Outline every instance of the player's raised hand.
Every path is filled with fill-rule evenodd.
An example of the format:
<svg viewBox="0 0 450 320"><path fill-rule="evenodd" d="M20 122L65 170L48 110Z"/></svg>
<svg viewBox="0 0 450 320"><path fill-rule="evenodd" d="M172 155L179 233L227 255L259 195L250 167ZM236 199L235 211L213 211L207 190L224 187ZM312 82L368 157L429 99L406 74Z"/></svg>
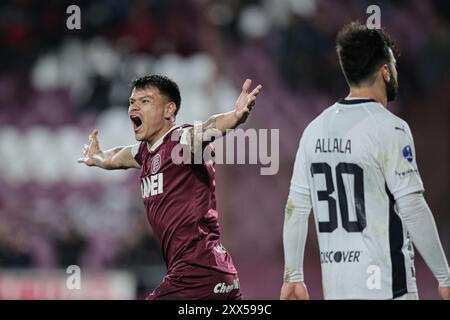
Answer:
<svg viewBox="0 0 450 320"><path fill-rule="evenodd" d="M440 295L443 300L450 300L450 287L440 287L439 286L438 291Z"/></svg>
<svg viewBox="0 0 450 320"><path fill-rule="evenodd" d="M77 160L78 163L83 163L89 166L95 166L100 159L102 152L100 148L100 147L97 136L98 136L98 129L94 129L90 135L89 136L89 145L85 144L82 151L83 151L83 157Z"/></svg>
<svg viewBox="0 0 450 320"><path fill-rule="evenodd" d="M247 78L242 87L242 91L240 95L237 100L236 105L235 114L241 123L246 121L249 114L255 105L256 103L256 98L262 88L262 85L259 85L255 88L249 93L251 86L252 80Z"/></svg>
<svg viewBox="0 0 450 320"><path fill-rule="evenodd" d="M307 288L304 282L297 282L287 283L285 282L282 287L280 296L280 300L309 300L309 295L307 289Z"/></svg>

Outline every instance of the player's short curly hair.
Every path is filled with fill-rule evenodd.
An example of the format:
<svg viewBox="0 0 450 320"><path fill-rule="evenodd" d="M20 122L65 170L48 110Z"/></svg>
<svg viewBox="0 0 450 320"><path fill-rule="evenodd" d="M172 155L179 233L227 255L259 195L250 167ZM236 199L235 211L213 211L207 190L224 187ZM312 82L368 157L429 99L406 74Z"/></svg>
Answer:
<svg viewBox="0 0 450 320"><path fill-rule="evenodd" d="M176 107L175 116L176 116L180 108L181 104L181 97L178 85L172 80L166 76L160 75L154 74L156 75L147 75L136 79L132 81L130 85L131 89L145 89L149 86L153 86L159 89L160 92L167 97L170 101L175 103Z"/></svg>
<svg viewBox="0 0 450 320"><path fill-rule="evenodd" d="M343 72L350 85L357 85L364 81L369 79L380 66L384 64L388 64L390 60L389 48L392 50L395 57L399 57L399 52L390 36L384 31L380 29L370 29L366 26L358 22L351 22L342 29L338 34L336 40L336 49Z"/></svg>

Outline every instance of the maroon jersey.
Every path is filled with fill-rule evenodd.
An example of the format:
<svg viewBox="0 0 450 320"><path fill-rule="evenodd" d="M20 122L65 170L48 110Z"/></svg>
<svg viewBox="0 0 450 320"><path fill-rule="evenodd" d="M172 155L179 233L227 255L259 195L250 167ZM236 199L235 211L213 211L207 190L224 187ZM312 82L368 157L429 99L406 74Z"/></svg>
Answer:
<svg viewBox="0 0 450 320"><path fill-rule="evenodd" d="M150 151L146 142L140 144L135 159L141 166L141 190L149 222L160 245L168 271L168 277L187 276L199 276L206 275L213 271L233 275L237 273L230 256L219 242L220 235L215 195L215 170L212 161L201 164L174 164L171 156L173 148L179 144L182 130L186 130L187 126L172 128L159 142L156 142Z"/></svg>

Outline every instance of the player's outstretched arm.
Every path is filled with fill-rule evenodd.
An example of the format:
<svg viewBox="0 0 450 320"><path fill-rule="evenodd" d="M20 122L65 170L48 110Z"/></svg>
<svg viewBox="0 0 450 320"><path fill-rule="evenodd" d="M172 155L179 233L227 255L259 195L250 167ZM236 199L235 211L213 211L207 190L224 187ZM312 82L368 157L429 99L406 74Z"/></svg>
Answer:
<svg viewBox="0 0 450 320"><path fill-rule="evenodd" d="M194 140L198 142L195 145L202 145L203 142L209 142L214 137L219 137L225 135L229 129L233 129L246 121L250 113L256 104L256 98L262 89L262 85L258 85L250 92L252 80L247 78L242 87L241 93L236 102L235 109L229 112L211 116L208 120L203 123L201 128L194 127L189 129L191 142L194 145Z"/></svg>
<svg viewBox="0 0 450 320"><path fill-rule="evenodd" d="M78 159L78 163L83 163L89 166L94 166L109 170L120 169L136 168L140 168L140 166L134 158L131 150L133 146L116 147L106 151L102 151L99 144L98 137L98 129L94 129L89 136L89 144L83 147L83 158Z"/></svg>
<svg viewBox="0 0 450 320"><path fill-rule="evenodd" d="M224 135L226 132L226 130L235 128L246 121L250 113L256 104L256 99L258 95L262 89L262 84L257 86L249 93L251 88L252 80L250 79L246 79L242 86L242 90L236 102L235 109L231 112L220 115L217 116L215 121L217 129L221 131Z"/></svg>

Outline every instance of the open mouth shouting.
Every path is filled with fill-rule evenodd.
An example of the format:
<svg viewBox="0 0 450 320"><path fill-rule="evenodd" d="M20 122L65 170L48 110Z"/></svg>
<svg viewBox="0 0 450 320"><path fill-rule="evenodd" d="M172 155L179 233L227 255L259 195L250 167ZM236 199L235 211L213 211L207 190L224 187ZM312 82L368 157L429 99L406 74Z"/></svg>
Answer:
<svg viewBox="0 0 450 320"><path fill-rule="evenodd" d="M130 115L130 120L132 121L133 127L135 133L141 129L143 123L141 117L138 115Z"/></svg>

